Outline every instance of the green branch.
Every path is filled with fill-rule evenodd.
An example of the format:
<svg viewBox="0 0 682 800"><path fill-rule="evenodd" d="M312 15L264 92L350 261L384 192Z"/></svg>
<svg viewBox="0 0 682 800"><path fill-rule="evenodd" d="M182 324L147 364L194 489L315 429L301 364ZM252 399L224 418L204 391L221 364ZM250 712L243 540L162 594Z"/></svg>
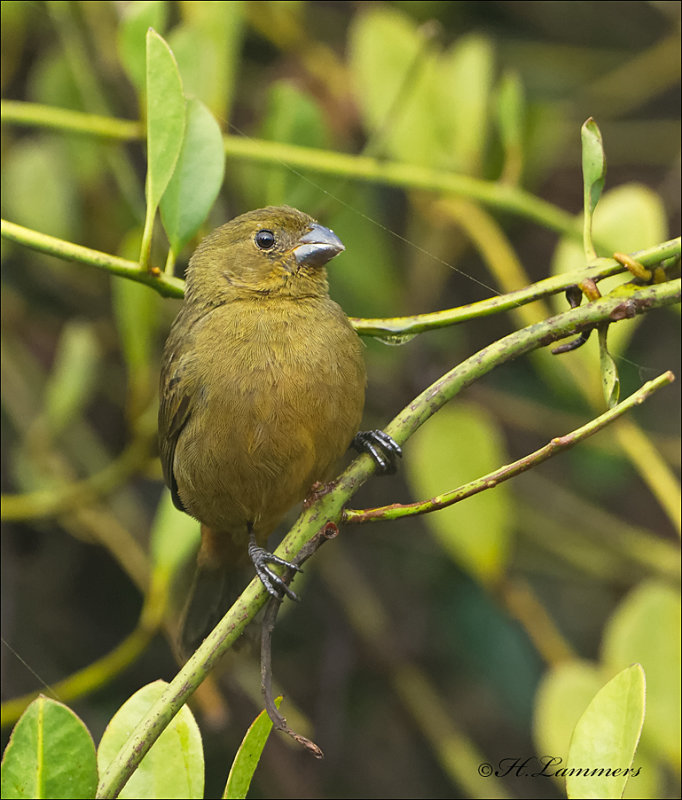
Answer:
<svg viewBox="0 0 682 800"><path fill-rule="evenodd" d="M360 335L378 336L409 335L447 326L509 310L559 292L587 278L597 281L627 270L619 260L601 258L596 265L545 279L520 290L456 308L412 316L380 319L351 318L351 323ZM2 237L44 253L106 270L115 275L144 283L165 296L182 297L184 293L184 281L162 272L143 270L137 262L129 261L78 245L2 220L0 230ZM632 255L639 263L646 266L652 266L672 257L680 257L681 241L678 237Z"/></svg>
<svg viewBox="0 0 682 800"><path fill-rule="evenodd" d="M510 334L475 354L446 374L425 390L385 428L401 445L441 407L464 388L499 365L533 350L601 323L627 318L679 301L682 291L681 280L677 280L636 290L627 298L605 297ZM254 579L168 686L161 697L145 716L101 778L97 798L115 798L144 756L174 716L187 701L223 655L239 637L267 599L266 590L258 579ZM364 453L357 458L333 484L331 489L306 508L277 550L277 554L290 561L329 521L341 522L343 507L375 470L374 461Z"/></svg>
<svg viewBox="0 0 682 800"><path fill-rule="evenodd" d="M141 122L130 120L123 120L110 117L22 101L2 100L0 104L0 122L33 127L44 128L61 132L122 141L143 140L144 130Z"/></svg>
<svg viewBox="0 0 682 800"><path fill-rule="evenodd" d="M580 224L573 215L517 187L446 171L413 165L382 160L367 156L347 154L283 143L233 136L225 136L226 155L261 163L282 165L307 171L405 188L450 193L475 200L486 206L527 218L545 227L579 241L582 235Z"/></svg>
<svg viewBox="0 0 682 800"><path fill-rule="evenodd" d="M139 282L149 286L164 296L175 297L182 297L184 293L184 282L180 279L166 275L161 271L149 271L142 269L138 263L124 259L62 240L24 227L2 219L0 226L0 236L6 239L52 256L81 263L108 271L112 274Z"/></svg>
<svg viewBox="0 0 682 800"><path fill-rule="evenodd" d="M675 378L672 372L668 371L654 380L648 382L626 399L583 426L565 435L553 438L548 444L516 461L455 489L441 494L428 500L407 504L395 504L363 510L349 509L344 510L342 518L343 523L361 523L395 519L429 513L452 505L473 495L495 487L501 483L526 471L593 435L615 421L627 411L642 403L658 389L673 382Z"/></svg>
<svg viewBox="0 0 682 800"><path fill-rule="evenodd" d="M470 198L488 206L529 219L543 226L579 241L582 236L581 224L573 215L515 186L421 166L382 160L368 156L350 154L252 138L245 136L224 135L225 155L233 158L259 163L289 167L309 172L412 189L450 193ZM143 129L140 123L17 101L3 100L0 105L0 119L5 122L125 141L143 138Z"/></svg>
<svg viewBox="0 0 682 800"><path fill-rule="evenodd" d="M351 318L351 323L360 335L376 336L409 335L456 324L469 320L516 308L547 296L557 294L588 278L597 281L625 271L624 264L614 259L600 258L595 265L569 273L565 273L542 280L516 291L455 308L423 314L402 317L370 319ZM678 237L632 255L642 265L654 265L672 257L680 257L681 241Z"/></svg>

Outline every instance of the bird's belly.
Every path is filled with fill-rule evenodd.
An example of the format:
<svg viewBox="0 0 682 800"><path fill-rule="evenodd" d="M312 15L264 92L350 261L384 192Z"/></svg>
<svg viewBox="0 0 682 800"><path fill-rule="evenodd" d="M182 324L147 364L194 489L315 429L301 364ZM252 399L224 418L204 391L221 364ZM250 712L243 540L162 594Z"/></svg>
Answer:
<svg viewBox="0 0 682 800"><path fill-rule="evenodd" d="M303 499L314 482L327 479L336 462L348 447L359 426L364 400L364 375L360 369L339 371L337 364L330 368L318 363L315 369L273 369L263 364L252 370L212 381L213 390L195 410L177 442L174 470L180 496L188 511L206 525L242 538L251 527L263 542L289 508ZM211 437L208 441L198 434L207 429L206 418L211 418Z"/></svg>

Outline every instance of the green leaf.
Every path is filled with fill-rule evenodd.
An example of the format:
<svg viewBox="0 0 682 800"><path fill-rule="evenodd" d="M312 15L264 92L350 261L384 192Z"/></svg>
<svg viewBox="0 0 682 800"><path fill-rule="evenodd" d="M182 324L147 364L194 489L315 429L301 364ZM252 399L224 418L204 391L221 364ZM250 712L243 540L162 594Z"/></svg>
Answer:
<svg viewBox="0 0 682 800"><path fill-rule="evenodd" d="M177 572L197 550L200 539L200 523L189 515L178 510L173 503L170 492L164 488L161 494L152 527L150 547L151 551L151 569L150 590L148 596L148 611L153 618L161 619L165 613L171 596L171 588Z"/></svg>
<svg viewBox="0 0 682 800"><path fill-rule="evenodd" d="M161 217L174 254L178 254L187 243L196 233L206 218L216 199L221 187L224 173L225 159L222 135L219 125L207 107L196 98L189 98L186 105L186 124L184 137L174 173L161 200Z"/></svg>
<svg viewBox="0 0 682 800"><path fill-rule="evenodd" d="M565 766L572 733L580 717L603 683L602 672L597 665L584 661L574 660L561 663L547 671L537 691L534 710L533 733L537 753L562 759Z"/></svg>
<svg viewBox="0 0 682 800"><path fill-rule="evenodd" d="M427 38L408 17L391 8L372 8L356 15L351 27L349 38L349 68L357 102L366 127L370 133L370 150L375 155L390 155L399 160L428 166L439 163L445 150L440 122L437 53Z"/></svg>
<svg viewBox="0 0 682 800"><path fill-rule="evenodd" d="M2 759L1 795L8 800L12 798L50 798L56 800L63 798L90 798L94 796L97 785L97 768L94 743L84 723L65 705L41 695L28 706L14 728Z"/></svg>
<svg viewBox="0 0 682 800"><path fill-rule="evenodd" d="M329 148L331 138L322 110L312 98L288 81L279 81L272 84L268 91L263 122L259 132L261 137L270 141L289 142L313 148ZM242 165L238 170L239 179L250 205L254 207L285 204L311 211L323 201L324 195L318 176L311 173L309 181L304 170L293 172L285 166Z"/></svg>
<svg viewBox="0 0 682 800"><path fill-rule="evenodd" d="M39 61L32 67L30 75L29 100L46 105L77 110L86 111L68 57L63 49L55 49L42 55ZM60 138L59 147L63 152L61 158L66 166L69 182L75 186L78 197L73 198L79 205L60 210L63 212L77 213L81 198L90 192L97 191L104 166L104 153L109 145L90 137L67 137ZM45 230L41 225L37 230Z"/></svg>
<svg viewBox="0 0 682 800"><path fill-rule="evenodd" d="M290 142L310 147L325 148L330 144L330 134L323 114L318 104L308 95L289 82L279 81L271 86L267 98L267 111L261 131L261 135L264 139L281 142ZM266 173L265 190L265 203L275 205L283 203L304 208L312 206L315 201L319 201L320 191L316 183L309 183L286 167L269 166Z"/></svg>
<svg viewBox="0 0 682 800"><path fill-rule="evenodd" d="M45 416L49 431L54 435L59 434L67 425L80 416L91 397L97 381L97 374L100 358L100 349L93 325L89 322L74 320L65 324L60 338L54 363L45 390Z"/></svg>
<svg viewBox="0 0 682 800"><path fill-rule="evenodd" d="M645 697L645 678L643 668L638 664L634 664L616 675L598 692L578 721L572 737L567 760L566 789L569 798L621 798L630 774L644 719Z"/></svg>
<svg viewBox="0 0 682 800"><path fill-rule="evenodd" d="M139 258L140 266L146 269L149 265L155 216L160 200L170 181L178 159L183 140L186 120L186 102L178 69L173 55L167 44L151 27L146 36L147 143L147 172L145 188L146 204L145 220Z"/></svg>
<svg viewBox="0 0 682 800"><path fill-rule="evenodd" d="M147 287L133 281L112 278L112 300L114 315L128 374L128 412L130 417L134 419L153 401L157 390L156 345L156 336L160 322L161 298L158 294ZM136 242L139 242L139 232L135 231Z"/></svg>
<svg viewBox="0 0 682 800"><path fill-rule="evenodd" d="M264 709L256 718L247 731L238 750L230 770L223 797L232 800L246 798L252 779L273 726L274 725ZM282 701L282 697L275 698L275 704L278 709Z"/></svg>
<svg viewBox="0 0 682 800"><path fill-rule="evenodd" d="M662 755L673 769L679 769L681 753L680 730L680 708L681 704L680 673L682 666L680 659L680 633L681 609L679 591L662 582L652 580L644 582L630 593L620 605L607 625L602 644L602 660L611 670L620 669L634 662L641 663L647 675L647 719L644 727L643 738L650 750Z"/></svg>
<svg viewBox="0 0 682 800"><path fill-rule="evenodd" d="M479 477L501 466L506 460L503 443L493 420L475 406L461 404L444 408L417 432L405 454L406 473L414 494L420 499L426 499ZM494 582L501 574L508 558L514 514L508 486L503 484L490 491L483 492L445 509L425 515L424 519L448 554L475 577L485 583Z"/></svg>
<svg viewBox="0 0 682 800"><path fill-rule="evenodd" d="M590 117L583 125L581 129L582 155L582 168L585 198L584 210L586 214L592 215L599 201L604 186L606 173L606 161L601 133L595 121Z"/></svg>
<svg viewBox="0 0 682 800"><path fill-rule="evenodd" d="M72 169L67 160L67 154L62 142L55 137L43 135L24 139L13 144L10 153L3 158L2 181L3 213L18 224L70 241L77 241L79 236L79 223L82 217L79 198Z"/></svg>
<svg viewBox="0 0 682 800"><path fill-rule="evenodd" d="M524 164L524 144L523 140L525 119L525 101L523 84L517 72L506 71L503 75L498 84L495 95L495 109L496 121L504 154L504 170L501 176L501 180L515 184L520 181Z"/></svg>
<svg viewBox="0 0 682 800"><path fill-rule="evenodd" d="M509 72L504 73L498 85L496 93L496 111L497 121L503 146L507 150L517 149L522 145L522 139L524 108L524 94L523 85L517 72Z"/></svg>
<svg viewBox="0 0 682 800"><path fill-rule="evenodd" d="M440 125L443 135L441 162L460 172L479 174L482 168L489 127L491 95L494 71L494 51L491 42L486 38L477 34L461 36L440 60L436 84L441 94L441 100L431 113L441 117Z"/></svg>
<svg viewBox="0 0 682 800"><path fill-rule="evenodd" d="M594 236L600 256L611 257L614 251L629 253L655 245L668 238L668 229L665 207L660 196L646 186L630 182L605 192L595 213L594 220ZM552 264L552 274L556 275L564 272L577 270L587 265L581 247L568 239L562 239L559 247L555 253ZM615 278L605 279L616 284L630 279L620 276ZM600 281L600 288L603 295L605 281Z"/></svg>
<svg viewBox="0 0 682 800"><path fill-rule="evenodd" d="M607 338L609 327L607 324L599 328L598 334L600 358L600 369L605 400L608 408L612 408L618 403L620 394L620 383L617 366L608 349L607 342Z"/></svg>
<svg viewBox="0 0 682 800"><path fill-rule="evenodd" d="M138 767L118 797L142 800L149 798L202 798L204 786L204 759L200 731L190 709L185 704L141 761ZM126 742L132 731L161 696L168 684L160 679L137 691L116 713L105 730L97 752L97 760L101 776Z"/></svg>
<svg viewBox="0 0 682 800"><path fill-rule="evenodd" d="M422 46L421 40L414 24L404 15L395 9L383 8L374 8L356 15L353 21L349 39L349 66L356 91L358 103L366 125L370 130L378 128L384 124L398 92L405 79L407 70Z"/></svg>
<svg viewBox="0 0 682 800"><path fill-rule="evenodd" d="M349 66L358 104L370 137L369 147L372 153L389 155L400 161L434 167L439 166L467 173L480 172L486 147L494 66L494 50L489 40L478 35L462 36L444 53L439 52L427 30L394 9L374 8L367 12L356 15L349 36L350 51Z"/></svg>
<svg viewBox="0 0 682 800"><path fill-rule="evenodd" d="M147 132L147 154L148 162L146 192L148 206L156 209L174 171L181 149L185 128L186 116L183 89L176 61L169 47L162 37L152 29L147 31L146 42Z"/></svg>
<svg viewBox="0 0 682 800"><path fill-rule="evenodd" d="M228 116L235 88L236 76L241 56L241 43L244 31L245 3L240 0L214 0L210 3L198 2L181 3L183 23L175 27L167 39L176 56L186 93L200 99L220 121L225 121Z"/></svg>
<svg viewBox="0 0 682 800"><path fill-rule="evenodd" d="M391 239L384 228L373 221L381 218L380 200L372 187L357 187L353 194L353 207L342 207L335 209L333 218L325 220L341 237L347 250L335 259L329 269L329 278L332 295L351 316L391 316L401 300L396 278L395 257Z"/></svg>
<svg viewBox="0 0 682 800"><path fill-rule="evenodd" d="M141 95L145 93L146 81L146 68L145 39L149 28L163 32L166 27L168 12L168 4L163 0L140 0L142 1L127 3L117 33L117 46L119 58L131 81Z"/></svg>
<svg viewBox="0 0 682 800"><path fill-rule="evenodd" d="M606 168L606 163L600 131L594 119L590 118L581 127L583 180L584 188L584 202L583 247L586 259L590 261L596 257L596 251L592 239L592 217L604 187Z"/></svg>

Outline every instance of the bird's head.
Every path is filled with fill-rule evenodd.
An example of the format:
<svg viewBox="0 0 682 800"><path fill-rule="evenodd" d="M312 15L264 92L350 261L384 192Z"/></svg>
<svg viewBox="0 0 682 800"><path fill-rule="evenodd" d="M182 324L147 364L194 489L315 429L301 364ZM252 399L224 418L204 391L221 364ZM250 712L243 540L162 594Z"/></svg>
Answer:
<svg viewBox="0 0 682 800"><path fill-rule="evenodd" d="M297 298L326 295L327 291L326 271L323 265L346 248L331 230L320 225L310 216L288 206L263 208L248 212L218 228L202 240L191 259L187 274L187 296L189 300L212 305L243 297L288 297Z"/></svg>

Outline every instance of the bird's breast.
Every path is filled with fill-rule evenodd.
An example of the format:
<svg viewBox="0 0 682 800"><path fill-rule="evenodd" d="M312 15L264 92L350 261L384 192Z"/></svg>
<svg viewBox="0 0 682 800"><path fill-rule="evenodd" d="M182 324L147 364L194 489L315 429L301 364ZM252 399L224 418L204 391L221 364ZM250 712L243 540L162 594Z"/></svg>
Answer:
<svg viewBox="0 0 682 800"><path fill-rule="evenodd" d="M180 495L190 512L211 527L239 525L246 521L271 529L286 511L303 498L314 481L328 479L335 463L347 449L361 422L366 376L361 342L336 303L327 302L284 303L280 306L264 303L231 304L214 310L196 331L194 348L202 355L196 362L199 373L191 417L177 442L174 469Z"/></svg>

